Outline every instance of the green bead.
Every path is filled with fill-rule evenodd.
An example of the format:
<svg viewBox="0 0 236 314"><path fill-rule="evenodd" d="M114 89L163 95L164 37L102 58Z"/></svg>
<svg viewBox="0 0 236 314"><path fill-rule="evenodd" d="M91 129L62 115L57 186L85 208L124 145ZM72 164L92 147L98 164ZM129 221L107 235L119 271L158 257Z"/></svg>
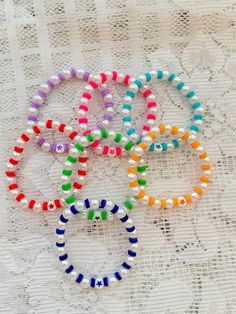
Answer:
<svg viewBox="0 0 236 314"><path fill-rule="evenodd" d="M104 129L101 129L101 132L102 138L106 139L108 136L108 131Z"/></svg>
<svg viewBox="0 0 236 314"><path fill-rule="evenodd" d="M95 214L94 210L90 210L89 209L88 214L87 216L88 220L92 220L94 218Z"/></svg>
<svg viewBox="0 0 236 314"><path fill-rule="evenodd" d="M117 133L115 136L114 141L118 143L119 142L120 142L122 138L121 134Z"/></svg>
<svg viewBox="0 0 236 314"><path fill-rule="evenodd" d="M133 143L130 141L124 146L125 150L131 150L132 146L133 148Z"/></svg>
<svg viewBox="0 0 236 314"><path fill-rule="evenodd" d="M141 173L146 171L147 167L148 166L138 166L137 169L137 171Z"/></svg>
<svg viewBox="0 0 236 314"><path fill-rule="evenodd" d="M76 163L77 162L77 158L73 157L69 155L67 158L67 162L68 161L72 163Z"/></svg>
<svg viewBox="0 0 236 314"><path fill-rule="evenodd" d="M131 201L127 200L125 200L124 202L124 206L127 207L125 208L131 210L133 207L133 205Z"/></svg>
<svg viewBox="0 0 236 314"><path fill-rule="evenodd" d="M76 200L74 195L71 195L71 196L65 199L65 200L67 204L71 204L75 202Z"/></svg>
<svg viewBox="0 0 236 314"><path fill-rule="evenodd" d="M93 142L94 141L94 137L89 133L86 135L86 139L87 138L89 142Z"/></svg>
<svg viewBox="0 0 236 314"><path fill-rule="evenodd" d="M101 211L101 219L103 220L107 220L107 211Z"/></svg>
<svg viewBox="0 0 236 314"><path fill-rule="evenodd" d="M72 170L64 169L63 168L62 174L65 176L71 176L72 174Z"/></svg>
<svg viewBox="0 0 236 314"><path fill-rule="evenodd" d="M138 179L138 181L139 185L144 186L146 185L146 180L142 179Z"/></svg>
<svg viewBox="0 0 236 314"><path fill-rule="evenodd" d="M71 189L72 185L71 187L71 183L65 183L67 184L63 184L61 187L63 191L67 191Z"/></svg>
<svg viewBox="0 0 236 314"><path fill-rule="evenodd" d="M76 149L81 152L85 151L84 150L84 148L81 144L77 143L78 144L75 144Z"/></svg>

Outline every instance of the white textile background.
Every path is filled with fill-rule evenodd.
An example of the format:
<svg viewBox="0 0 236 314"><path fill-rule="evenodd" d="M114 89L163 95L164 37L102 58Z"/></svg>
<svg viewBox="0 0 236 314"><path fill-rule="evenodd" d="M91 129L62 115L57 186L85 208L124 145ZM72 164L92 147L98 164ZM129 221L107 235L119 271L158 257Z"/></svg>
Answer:
<svg viewBox="0 0 236 314"><path fill-rule="evenodd" d="M236 2L231 0L164 0L0 0L0 50L1 184L1 221L0 225L1 245L0 272L0 314L39 314L94 313L99 314L122 313L142 313L181 314L185 313L212 314L236 313L236 204L235 200L236 170L235 128L236 124L235 88L236 66ZM209 152L214 164L213 181L208 192L200 201L189 208L165 211L152 210L139 206L131 214L137 227L140 241L140 251L136 265L129 277L116 287L102 290L80 290L80 286L71 284L60 268L54 249L54 231L60 211L43 215L20 209L7 192L3 174L6 161L18 135L26 126L27 109L40 84L52 74L73 65L94 72L113 69L130 73L135 76L153 68L167 69L177 72L184 82L195 89L206 109L205 126L201 139ZM77 222L72 224L69 234L69 250L73 261L84 273L110 271L125 257L126 238L118 223ZM151 170L148 177L148 190L161 197L186 192L197 182L198 170L196 157L185 148L173 153L146 156ZM30 143L19 176L25 193L40 200L52 198L58 194L60 173L65 157L43 153ZM81 197L108 198L119 203L128 195L126 176L127 159L99 157L91 153L90 170L86 186L81 193ZM42 118L51 117L76 126L75 110L84 82L68 82L53 92L42 111ZM160 82L152 84L160 109L161 120L184 127L188 126L191 114L188 103L172 88ZM120 110L124 88L111 86L115 99L117 111L113 126L118 130L120 125ZM90 115L93 125L102 113L102 98L96 95ZM144 100L139 98L133 113L136 122L143 122Z"/></svg>

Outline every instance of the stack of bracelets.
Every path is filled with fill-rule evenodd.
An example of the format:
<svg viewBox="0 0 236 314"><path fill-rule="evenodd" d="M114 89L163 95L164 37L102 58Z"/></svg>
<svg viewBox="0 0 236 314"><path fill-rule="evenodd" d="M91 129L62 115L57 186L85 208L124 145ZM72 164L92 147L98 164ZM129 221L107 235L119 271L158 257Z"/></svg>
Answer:
<svg viewBox="0 0 236 314"><path fill-rule="evenodd" d="M74 282L86 288L100 288L112 286L121 281L132 267L137 254L138 242L136 229L128 213L140 202L145 206L160 209L175 208L185 206L201 197L208 186L211 174L211 166L208 155L197 136L202 126L204 110L195 93L174 73L160 70L147 72L136 79L129 75L111 71L103 72L98 75L93 75L86 71L77 69L73 67L49 78L46 82L42 84L29 109L28 128L19 136L13 149L12 157L8 160L6 175L9 190L22 208L37 212L55 211L56 209L63 208L56 230L56 245L59 255L59 259L66 273L70 275ZM123 225L128 235L128 242L129 246L126 258L123 263L110 274L101 274L90 277L75 269L69 260L69 256L66 250L66 242L65 235L67 223L75 216L83 220L112 221L116 217ZM192 191L183 193L182 195L159 199L146 193L147 164L144 159L146 151L159 153L177 149L186 143L194 151L201 162L201 175L198 183ZM57 199L39 202L26 196L19 186L17 179L17 171L27 143L33 141L46 152L67 154L61 174L61 194ZM118 205L107 199L95 200L86 199L82 201L79 196L87 174L88 151L91 147L98 155L105 155L111 157L127 155L128 163L128 183L130 187L130 197L125 199L122 205ZM65 81L79 78L87 82L79 101L77 110L78 118L78 129L73 128L61 122L49 119L45 121L38 120L39 112L50 92L57 86ZM190 128L186 129L160 122L158 118L157 103L148 83L154 79L158 81L163 80L171 84L189 101L193 114L192 122ZM114 106L112 94L106 84L112 81L127 85L122 108L122 119L125 132L116 133L108 128L113 118ZM89 129L87 116L93 94L96 89L100 92L104 100L105 112L96 129ZM133 125L131 116L132 104L138 92L145 98L147 108L146 123L137 130ZM68 138L68 143L48 143L43 134L48 129L60 133L65 133ZM172 140L168 142L157 142L161 134L172 136ZM111 146L103 145L104 138L111 142ZM76 166L77 175L74 174Z"/></svg>

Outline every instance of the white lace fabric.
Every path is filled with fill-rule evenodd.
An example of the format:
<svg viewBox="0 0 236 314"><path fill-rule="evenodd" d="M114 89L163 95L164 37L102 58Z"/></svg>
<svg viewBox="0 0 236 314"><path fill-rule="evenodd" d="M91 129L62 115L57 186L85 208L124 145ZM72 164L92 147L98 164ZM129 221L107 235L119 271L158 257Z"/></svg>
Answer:
<svg viewBox="0 0 236 314"><path fill-rule="evenodd" d="M54 74L73 65L94 72L115 69L137 76L152 68L175 71L185 83L195 90L206 109L203 132L199 137L213 161L213 178L209 189L200 201L185 209L160 211L139 206L130 213L138 230L140 249L136 264L128 278L114 288L98 290L81 290L79 286L71 283L60 268L54 248L56 223L61 210L52 213L34 214L19 207L7 192L5 178L1 175L1 206L0 313L9 314L57 314L78 313L105 314L109 313L212 314L234 314L236 307L236 221L235 195L236 181L235 142L236 108L234 104L236 96L235 85L236 63L236 2L232 0L225 1L181 0L160 1L154 0L0 0L0 60L1 174L5 169L5 165L17 137L26 127L27 109L40 84ZM68 228L68 250L75 265L85 273L92 274L114 271L126 254L126 236L118 222L83 222L76 220ZM189 191L196 184L199 173L197 158L186 147L177 151L159 155L147 154L146 158L150 167L147 190L159 197L172 196ZM27 148L19 173L19 181L26 194L41 200L56 197L60 190L59 179L65 156L43 153L32 142ZM126 174L127 158L100 157L91 152L89 173L86 185L81 192L81 198L107 198L121 204L129 193ZM41 109L42 118L53 118L76 127L76 108L84 83L75 81L63 84L49 96L47 104ZM185 127L189 126L191 113L188 103L170 86L161 82L150 83L156 95L162 121ZM121 107L124 88L109 85L114 94L116 113L112 128L119 130L121 123ZM103 112L102 97L96 92L90 111L91 127ZM144 121L145 106L143 98L138 97L133 110L134 120L138 126ZM48 132L47 136L52 140L59 137Z"/></svg>

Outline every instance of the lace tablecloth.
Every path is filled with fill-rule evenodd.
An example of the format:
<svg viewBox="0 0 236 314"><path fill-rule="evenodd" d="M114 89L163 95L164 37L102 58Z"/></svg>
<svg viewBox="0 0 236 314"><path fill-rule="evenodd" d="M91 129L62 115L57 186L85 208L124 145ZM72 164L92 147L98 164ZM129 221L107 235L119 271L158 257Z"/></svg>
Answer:
<svg viewBox="0 0 236 314"><path fill-rule="evenodd" d="M138 261L129 278L115 288L100 290L81 290L78 285L71 285L60 269L54 249L54 232L59 211L43 215L31 213L18 207L6 190L5 178L1 176L1 206L0 313L8 314L93 313L99 314L122 313L197 313L201 314L214 313L236 313L236 212L235 203L236 171L235 128L236 124L235 87L236 61L236 1L171 0L167 1L147 0L2 0L0 4L0 58L1 174L5 169L5 164L17 136L26 126L27 108L40 83L56 72L72 65L94 72L115 69L137 75L147 70L160 68L176 71L186 84L195 89L206 108L205 128L201 138L214 163L213 183L207 194L196 204L189 208L164 211L152 210L139 206L131 214L136 224L140 240L140 251ZM125 257L126 239L118 223L75 222L70 229L69 249L74 263L85 272L108 272ZM159 196L168 196L186 191L196 183L198 162L187 148L176 152L147 157L151 171L148 177L148 190ZM26 151L24 162L19 174L25 192L41 200L58 195L60 173L65 157L43 153L30 143ZM87 183L80 197L108 198L120 203L129 193L126 178L127 159L99 157L91 153L91 165ZM84 83L71 82L54 91L42 111L42 118L51 117L76 126L75 109ZM160 116L163 121L187 127L191 112L188 105L174 89L162 82L153 85L160 109ZM120 112L124 87L112 87L117 109L114 127L117 131L121 125ZM91 111L92 127L102 112L102 99L98 94L93 101L94 107ZM144 104L143 98L138 98L133 115L136 122L143 122Z"/></svg>

